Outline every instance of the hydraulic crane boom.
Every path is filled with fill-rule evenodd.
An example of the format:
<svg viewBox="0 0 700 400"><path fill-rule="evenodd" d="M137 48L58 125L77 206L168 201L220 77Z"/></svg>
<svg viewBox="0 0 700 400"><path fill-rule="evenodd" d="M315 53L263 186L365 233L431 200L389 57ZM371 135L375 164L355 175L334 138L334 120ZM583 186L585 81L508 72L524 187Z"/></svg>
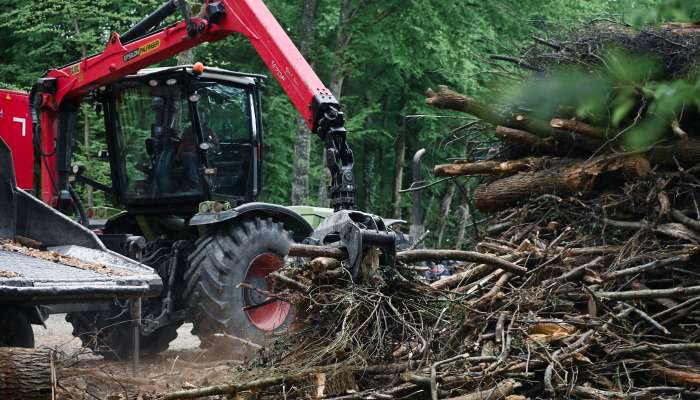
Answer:
<svg viewBox="0 0 700 400"><path fill-rule="evenodd" d="M40 135L42 166L42 200L56 205L58 194L67 184L70 167L70 146L77 106L82 98L91 91L203 43L221 40L235 33L243 34L250 42L277 80L307 124L324 141L326 152L326 164L331 173L330 200L334 210L355 209L355 189L353 173L353 154L346 142L346 131L344 127L344 116L336 99L321 81L262 0L204 0L201 13L191 17L184 0L170 0L123 35L113 33L104 51L63 67L51 70L38 83L33 94L33 109L39 109L40 116L34 115L36 138ZM179 11L184 19L163 29L158 28L164 20Z"/></svg>

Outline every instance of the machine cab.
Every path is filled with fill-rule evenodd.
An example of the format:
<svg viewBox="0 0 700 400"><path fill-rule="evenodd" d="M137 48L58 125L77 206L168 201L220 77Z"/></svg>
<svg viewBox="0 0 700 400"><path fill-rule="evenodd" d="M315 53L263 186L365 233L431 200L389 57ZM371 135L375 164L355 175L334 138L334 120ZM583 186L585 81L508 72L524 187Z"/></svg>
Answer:
<svg viewBox="0 0 700 400"><path fill-rule="evenodd" d="M199 202L208 199L229 201L234 205L255 200L261 184L261 168L262 130L259 92L264 76L244 74L211 68L200 74L195 74L189 66L145 69L104 89L103 97L112 175L116 199L131 209L146 209L152 206L169 206L174 209L194 210Z"/></svg>

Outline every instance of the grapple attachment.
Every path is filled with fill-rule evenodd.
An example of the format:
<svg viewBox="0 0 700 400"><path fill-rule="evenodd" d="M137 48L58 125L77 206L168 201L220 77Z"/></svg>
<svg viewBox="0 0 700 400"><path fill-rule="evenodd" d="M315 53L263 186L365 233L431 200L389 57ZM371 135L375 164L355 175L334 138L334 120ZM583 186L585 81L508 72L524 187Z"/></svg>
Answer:
<svg viewBox="0 0 700 400"><path fill-rule="evenodd" d="M341 247L347 251L353 279L355 280L359 277L360 266L365 255L371 248L378 248L380 252L379 265L391 269L395 268L396 248L396 234L390 230L382 218L374 215L357 211L341 210L327 217L307 240L309 244Z"/></svg>

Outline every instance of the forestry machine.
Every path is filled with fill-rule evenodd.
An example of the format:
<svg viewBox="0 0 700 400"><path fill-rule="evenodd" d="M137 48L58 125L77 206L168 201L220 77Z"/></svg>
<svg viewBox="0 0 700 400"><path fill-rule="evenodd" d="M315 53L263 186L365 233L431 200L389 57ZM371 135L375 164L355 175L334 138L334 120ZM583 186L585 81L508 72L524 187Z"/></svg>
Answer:
<svg viewBox="0 0 700 400"><path fill-rule="evenodd" d="M343 113L338 102L314 72L261 0L205 0L193 11L184 0L170 0L122 35L113 32L103 52L50 71L36 83L30 96L36 156L41 169L40 196L43 201L65 212L74 209L85 224L89 216L71 186L79 181L106 192L124 209L97 228L105 245L156 269L165 286L160 299L143 302L144 321L140 339L143 354L164 351L182 323L189 320L205 346L222 333L261 343L268 333L283 328L293 314L289 304L264 296L271 286L271 273L283 266L291 241L340 246L347 251L351 273L355 276L368 247L381 249L380 265L392 268L395 256L395 235L381 218L355 210L355 188L352 151L346 142ZM246 36L313 132L324 142L326 163L332 178L328 191L333 211L308 207L297 208L254 202L261 189L262 141L263 132L260 90L265 77L196 65L143 69L203 43L221 40L236 32ZM67 317L84 344L107 356L125 357L131 352L128 304L117 302L100 311L72 312ZM71 163L80 103L92 98L104 117L112 185L103 184L85 176L85 167ZM175 14L179 22L164 27L164 21Z"/></svg>

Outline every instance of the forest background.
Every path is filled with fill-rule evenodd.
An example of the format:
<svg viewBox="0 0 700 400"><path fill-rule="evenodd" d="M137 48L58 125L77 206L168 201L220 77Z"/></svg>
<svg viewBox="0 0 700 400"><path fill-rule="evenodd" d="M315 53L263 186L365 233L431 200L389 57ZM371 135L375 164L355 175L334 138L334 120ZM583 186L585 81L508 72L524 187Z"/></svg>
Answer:
<svg viewBox="0 0 700 400"><path fill-rule="evenodd" d="M424 103L424 90L443 84L478 98L489 89L492 77L523 74L513 63L494 60L493 55L517 56L525 47L532 45L534 37L547 39L592 21L604 19L632 23L640 18L653 19L678 18L684 2L652 0L452 0L265 0L267 5L323 80L341 101L348 118L349 142L354 151L359 208L383 216L410 220L411 195L400 191L411 186L411 160L417 149L426 148L423 176L429 181L431 166L474 150L473 137L459 133L475 121L471 117L430 109ZM159 6L163 0L72 0L32 1L0 0L0 87L27 90L47 70L101 50L112 31L122 32ZM260 200L280 204L325 205L326 176L320 141L313 138L276 82L269 80L264 96L265 151L264 190ZM451 181L426 188L423 195L429 244L453 247L470 245L469 227L481 217L469 211L471 181ZM206 65L247 72L270 74L243 37L232 37L224 41L204 45L162 64L166 66L201 61ZM108 164L94 156L106 147L102 124L92 108L85 105L76 147L77 160L87 166L88 175L102 182L109 182ZM82 190L88 204L110 205L103 195Z"/></svg>

